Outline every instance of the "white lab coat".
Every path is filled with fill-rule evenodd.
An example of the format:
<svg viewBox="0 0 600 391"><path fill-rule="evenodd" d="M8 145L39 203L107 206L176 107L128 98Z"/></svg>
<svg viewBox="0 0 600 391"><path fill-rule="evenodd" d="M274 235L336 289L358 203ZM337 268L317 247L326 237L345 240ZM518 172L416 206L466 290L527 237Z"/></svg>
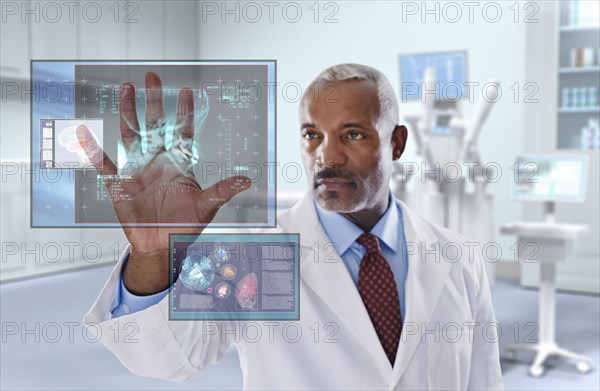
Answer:
<svg viewBox="0 0 600 391"><path fill-rule="evenodd" d="M109 310L118 282L123 259L118 264L84 320L129 371L142 376L180 381L201 376L205 368L220 361L233 343L238 350L245 389L272 389L370 389L392 390L399 389L504 389L500 369L495 318L487 279L479 252L469 253L463 236L428 222L414 214L401 202L406 240L409 244L409 264L406 285L406 310L402 335L393 369L386 356L357 290L342 260L334 250L318 220L311 196L308 192L295 207L278 215L278 230L265 231L300 233L301 247L300 278L300 321L233 322L169 321L167 296L158 304L138 312L112 319ZM456 257L457 249L462 250L462 257Z"/></svg>

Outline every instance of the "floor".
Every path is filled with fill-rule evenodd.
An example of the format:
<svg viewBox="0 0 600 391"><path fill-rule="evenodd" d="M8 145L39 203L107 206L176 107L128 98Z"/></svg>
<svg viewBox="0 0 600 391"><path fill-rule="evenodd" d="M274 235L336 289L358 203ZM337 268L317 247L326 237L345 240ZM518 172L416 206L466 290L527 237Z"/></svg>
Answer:
<svg viewBox="0 0 600 391"><path fill-rule="evenodd" d="M184 390L241 389L242 377L236 350L232 349L222 362L206 371L203 377L184 383L175 383L138 377L129 373L103 346L84 333L81 321L109 274L110 267L99 267L93 269L0 285L0 297L2 325L2 348L0 354L0 390L103 390L108 389L131 390ZM588 375L580 375L571 363L551 362L545 376L539 379L528 377L527 371L531 356L524 353L516 362L501 361L506 390L600 390L600 297L561 293L557 296L557 339L562 346L591 357L594 368ZM530 337L536 338L535 330L537 313L537 291L520 288L517 281L498 279L493 289L493 300L502 335L500 342L501 349L515 340L523 341Z"/></svg>

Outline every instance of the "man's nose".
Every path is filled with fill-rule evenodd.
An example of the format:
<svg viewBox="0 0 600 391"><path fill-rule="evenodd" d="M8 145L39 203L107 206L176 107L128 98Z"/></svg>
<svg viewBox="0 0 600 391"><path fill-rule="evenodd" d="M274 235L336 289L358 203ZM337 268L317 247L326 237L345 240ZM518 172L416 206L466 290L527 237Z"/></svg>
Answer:
<svg viewBox="0 0 600 391"><path fill-rule="evenodd" d="M347 159L347 156L343 148L343 146L339 141L335 139L325 138L325 139L319 148L319 154L317 160L319 164L323 167L333 167L340 166L346 163Z"/></svg>

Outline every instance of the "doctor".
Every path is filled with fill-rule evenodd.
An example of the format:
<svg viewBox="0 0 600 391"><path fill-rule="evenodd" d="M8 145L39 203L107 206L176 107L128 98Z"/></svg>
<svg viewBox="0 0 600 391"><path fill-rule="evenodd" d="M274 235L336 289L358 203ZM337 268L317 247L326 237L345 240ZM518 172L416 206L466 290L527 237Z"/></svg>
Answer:
<svg viewBox="0 0 600 391"><path fill-rule="evenodd" d="M138 375L180 381L201 376L204 370L222 359L232 344L238 349L245 389L366 389L370 390L431 389L502 389L497 327L482 259L464 236L423 220L392 196L388 186L392 165L403 154L408 130L399 124L398 102L387 78L376 69L358 64L340 64L324 70L309 86L299 108L302 158L309 180L309 190L295 207L278 215L278 229L265 232L300 232L302 251L300 267L300 320L296 322L169 321L167 290L169 286L168 232L201 234L202 227L183 229L123 227L131 247L123 256L84 320L127 369ZM131 180L119 184L122 192L129 193L135 201L112 201L121 223L184 222L210 223L221 205L251 185L247 177L231 177L203 190L185 165L186 148L193 137L193 97L190 89L180 90L173 147L166 151L162 143L164 113L160 78L155 73L146 74L147 103L146 128L153 149L141 156L139 125L135 109L133 85L124 83L120 90L121 137L129 155L134 156L145 165ZM190 192L172 199L157 190L163 181L174 181L190 188ZM118 169L103 152L90 157L102 175L115 175ZM79 127L78 138L93 144L85 127ZM116 329L121 336L131 334L130 340L114 338ZM106 181L108 191L115 184Z"/></svg>

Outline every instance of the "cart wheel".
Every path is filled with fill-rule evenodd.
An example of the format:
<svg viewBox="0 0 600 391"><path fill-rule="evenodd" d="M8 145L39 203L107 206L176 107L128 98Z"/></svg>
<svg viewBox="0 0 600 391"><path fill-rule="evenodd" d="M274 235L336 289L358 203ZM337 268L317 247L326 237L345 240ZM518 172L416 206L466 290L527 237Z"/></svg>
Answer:
<svg viewBox="0 0 600 391"><path fill-rule="evenodd" d="M540 365L541 366L534 366L530 367L529 371L529 375L533 377L539 378L539 377L543 376L544 372L544 367Z"/></svg>
<svg viewBox="0 0 600 391"><path fill-rule="evenodd" d="M504 356L505 360L510 361L515 361L517 356L516 353L516 351L512 349L506 349L505 352Z"/></svg>
<svg viewBox="0 0 600 391"><path fill-rule="evenodd" d="M589 372L591 370L591 366L590 362L583 360L578 362L576 367L579 372L584 374Z"/></svg>

